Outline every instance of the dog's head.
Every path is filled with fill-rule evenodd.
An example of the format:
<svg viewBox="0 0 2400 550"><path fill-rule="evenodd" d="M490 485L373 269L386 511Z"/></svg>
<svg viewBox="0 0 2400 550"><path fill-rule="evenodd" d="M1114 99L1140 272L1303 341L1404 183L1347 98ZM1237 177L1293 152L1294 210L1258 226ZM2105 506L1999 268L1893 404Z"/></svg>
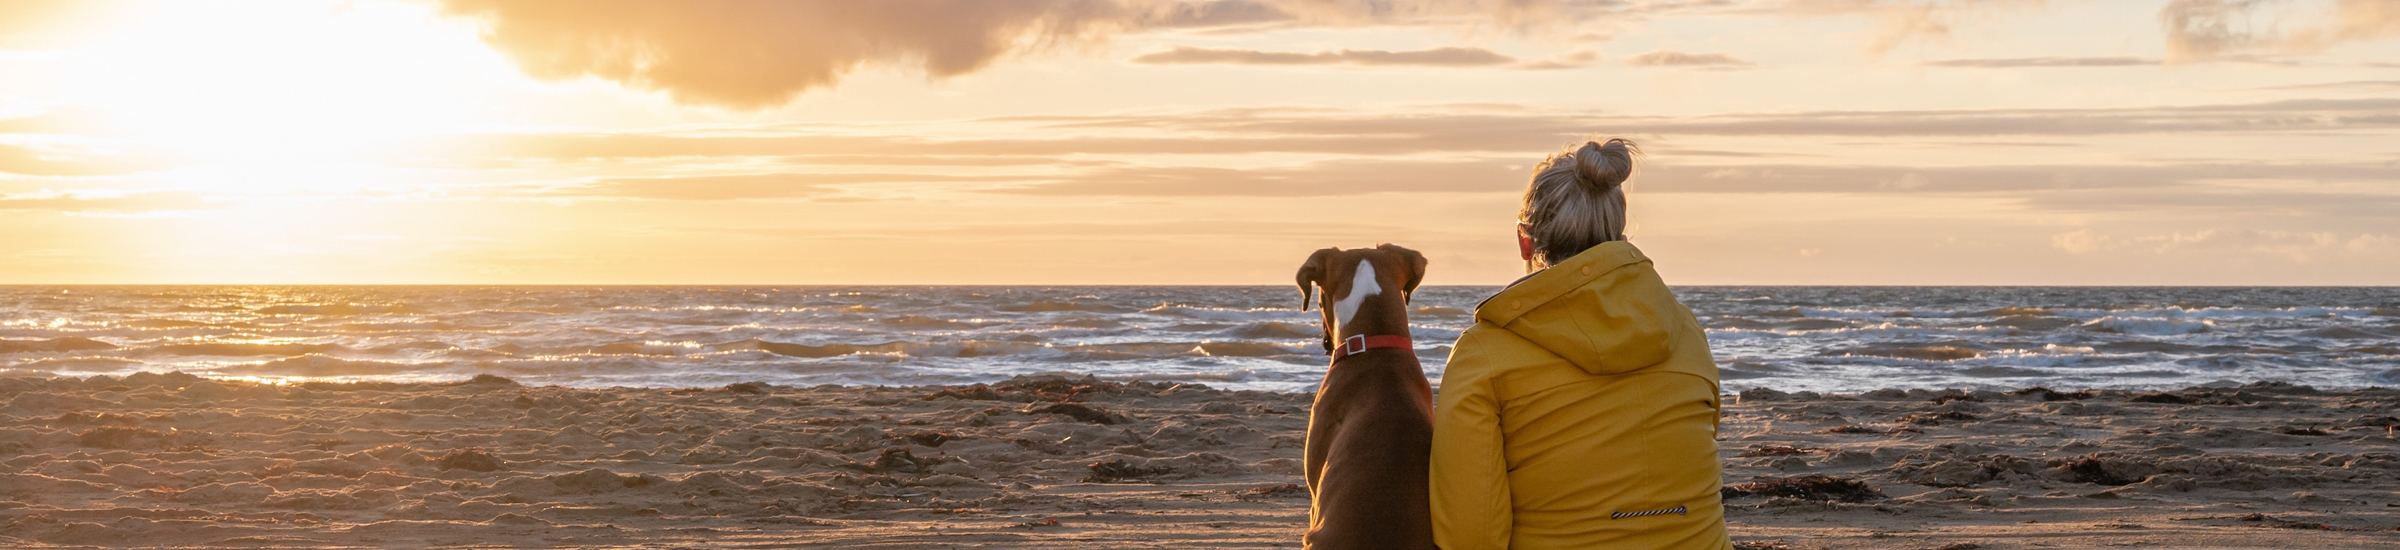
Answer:
<svg viewBox="0 0 2400 550"><path fill-rule="evenodd" d="M1311 302L1317 302L1322 312L1325 346L1329 353L1340 325L1360 321L1355 318L1361 308L1376 296L1387 296L1396 289L1400 304L1405 305L1409 297L1422 281L1427 265L1425 257L1416 251L1391 244L1380 244L1374 248L1347 250L1332 248L1318 250L1297 270L1296 283L1303 295L1303 311L1307 310ZM1405 332L1406 312L1402 309L1383 314L1397 316L1402 325L1396 328ZM1323 288L1321 294L1313 293L1315 288Z"/></svg>

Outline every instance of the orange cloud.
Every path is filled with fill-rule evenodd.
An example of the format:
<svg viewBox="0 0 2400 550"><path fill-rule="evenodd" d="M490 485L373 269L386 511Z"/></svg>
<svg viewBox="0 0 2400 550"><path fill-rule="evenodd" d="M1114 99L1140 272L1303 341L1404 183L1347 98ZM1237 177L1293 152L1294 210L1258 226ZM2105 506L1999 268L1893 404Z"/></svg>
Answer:
<svg viewBox="0 0 2400 550"><path fill-rule="evenodd" d="M1724 54L1714 53L1700 54L1658 50L1628 58L1626 62L1631 65L1642 66L1743 66L1751 63Z"/></svg>
<svg viewBox="0 0 2400 550"><path fill-rule="evenodd" d="M0 211L27 210L69 212L131 212L173 210L198 210L216 208L197 193L178 191L156 191L114 195L72 195L68 194L0 195Z"/></svg>
<svg viewBox="0 0 2400 550"><path fill-rule="evenodd" d="M833 185L880 183L976 181L989 181L1006 178L885 173L770 173L734 175L603 179L587 185L551 190L549 194L669 200L727 200L807 198L827 195L840 191Z"/></svg>
<svg viewBox="0 0 2400 550"><path fill-rule="evenodd" d="M1164 29L1258 25L1437 24L1523 28L1577 22L1604 15L1609 3L1580 0L682 0L441 0L445 13L483 21L485 41L512 57L522 70L538 78L561 79L595 76L636 88L665 91L680 102L748 109L774 107L810 90L834 86L849 73L868 65L914 65L935 78L967 74L1010 55L1041 49L1090 44L1120 34ZM1380 59L1442 58L1454 63L1468 50L1393 53Z"/></svg>
<svg viewBox="0 0 2400 550"><path fill-rule="evenodd" d="M1917 40L1946 40L1958 26L1980 19L1993 18L2005 13L2042 8L2048 0L1790 0L1781 11L1809 15L1871 15L1880 19L1881 26L1870 39L1867 50L1875 54L1885 53L1902 44Z"/></svg>
<svg viewBox="0 0 2400 550"><path fill-rule="evenodd" d="M132 174L163 168L166 164L155 158L109 155L95 155L79 151L72 152L44 147L29 147L0 144L0 174L44 176L84 176Z"/></svg>
<svg viewBox="0 0 2400 550"><path fill-rule="evenodd" d="M1171 50L1143 55L1132 59L1134 63L1157 64L1315 65L1414 66L1439 67L1491 67L1516 63L1518 59L1482 48L1450 47L1411 51L1362 50L1350 49L1307 53L1205 48L1179 46Z"/></svg>

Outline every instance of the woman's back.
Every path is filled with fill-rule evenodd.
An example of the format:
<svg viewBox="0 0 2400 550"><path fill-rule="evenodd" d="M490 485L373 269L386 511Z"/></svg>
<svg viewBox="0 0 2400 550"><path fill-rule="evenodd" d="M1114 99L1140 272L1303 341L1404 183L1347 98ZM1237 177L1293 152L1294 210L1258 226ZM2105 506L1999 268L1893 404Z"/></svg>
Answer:
<svg viewBox="0 0 2400 550"><path fill-rule="evenodd" d="M1521 281L1477 307L1477 324L1462 336L1445 371L1437 407L1431 485L1436 538L1445 550L1496 548L1729 548L1719 499L1720 469L1715 441L1718 412L1717 372L1703 333L1688 309L1676 302L1645 257L1629 243L1605 242Z"/></svg>

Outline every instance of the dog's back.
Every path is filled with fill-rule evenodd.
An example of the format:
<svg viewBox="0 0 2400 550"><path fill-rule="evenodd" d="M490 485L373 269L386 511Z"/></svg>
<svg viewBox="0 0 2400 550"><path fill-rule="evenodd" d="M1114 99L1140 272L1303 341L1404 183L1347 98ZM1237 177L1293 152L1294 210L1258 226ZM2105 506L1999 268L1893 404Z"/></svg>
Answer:
<svg viewBox="0 0 2400 550"><path fill-rule="evenodd" d="M1413 354L1397 352L1355 356L1330 370L1316 395L1307 436L1306 465L1312 499L1310 527L1304 538L1304 547L1315 549L1433 549L1427 484L1432 425L1430 388Z"/></svg>
<svg viewBox="0 0 2400 550"><path fill-rule="evenodd" d="M1304 459L1312 499L1309 528L1304 537L1304 548L1331 550L1350 549L1433 550L1427 483L1432 429L1432 390L1408 341L1406 295L1423 278L1423 256L1398 246L1384 245L1375 249L1319 251L1298 275L1304 295L1312 284L1324 288L1327 347L1335 356L1313 402Z"/></svg>

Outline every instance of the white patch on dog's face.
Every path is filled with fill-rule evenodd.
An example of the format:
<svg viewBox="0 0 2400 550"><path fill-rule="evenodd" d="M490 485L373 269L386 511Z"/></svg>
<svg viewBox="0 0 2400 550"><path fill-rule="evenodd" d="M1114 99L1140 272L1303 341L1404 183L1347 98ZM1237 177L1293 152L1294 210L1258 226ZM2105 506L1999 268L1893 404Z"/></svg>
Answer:
<svg viewBox="0 0 2400 550"><path fill-rule="evenodd" d="M1370 262L1362 259L1346 295L1334 304L1340 325L1349 325L1366 297L1379 294L1381 289L1376 279L1376 270Z"/></svg>

